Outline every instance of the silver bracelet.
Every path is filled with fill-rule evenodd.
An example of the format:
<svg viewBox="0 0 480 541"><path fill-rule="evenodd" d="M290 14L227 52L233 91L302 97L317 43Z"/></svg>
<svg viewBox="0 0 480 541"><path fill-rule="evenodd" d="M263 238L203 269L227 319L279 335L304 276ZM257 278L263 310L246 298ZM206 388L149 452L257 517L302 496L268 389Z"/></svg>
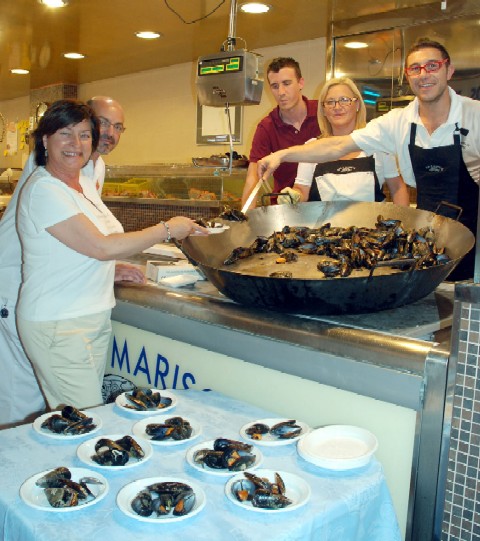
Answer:
<svg viewBox="0 0 480 541"><path fill-rule="evenodd" d="M164 226L167 233L167 235L166 242L167 242L171 241L172 237L171 235L171 231L169 226L166 222L162 221L160 223Z"/></svg>

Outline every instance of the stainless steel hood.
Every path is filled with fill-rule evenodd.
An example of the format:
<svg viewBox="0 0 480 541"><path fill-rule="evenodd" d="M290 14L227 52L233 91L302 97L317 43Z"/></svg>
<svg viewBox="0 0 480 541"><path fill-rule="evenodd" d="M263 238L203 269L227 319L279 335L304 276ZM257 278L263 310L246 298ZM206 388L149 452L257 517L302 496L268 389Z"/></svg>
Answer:
<svg viewBox="0 0 480 541"><path fill-rule="evenodd" d="M426 2L409 0L383 3L379 6L361 2L353 17L350 3L346 0L334 0L332 7L331 44L327 57L327 72L332 76L344 75L354 79L363 95L367 108L367 121L382 114L391 108L407 104L411 91L403 73L406 52L418 38L426 36L444 44L451 56L456 71L450 83L457 92L480 100L480 58L476 46L480 24L480 0L449 0ZM360 49L347 48L347 44L352 41L361 41L367 46Z"/></svg>

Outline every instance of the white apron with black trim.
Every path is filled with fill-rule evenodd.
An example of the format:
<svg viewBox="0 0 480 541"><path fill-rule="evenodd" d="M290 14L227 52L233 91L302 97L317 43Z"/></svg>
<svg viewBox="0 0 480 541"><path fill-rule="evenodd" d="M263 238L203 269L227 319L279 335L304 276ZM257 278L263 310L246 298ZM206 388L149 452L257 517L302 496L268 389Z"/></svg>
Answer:
<svg viewBox="0 0 480 541"><path fill-rule="evenodd" d="M381 189L375 170L375 160L374 156L366 156L362 157L358 157L347 160L338 160L330 162L317 164L314 174L314 179L311 186L308 201L334 201L341 200L364 201L370 202L377 201L382 201L386 198Z"/></svg>

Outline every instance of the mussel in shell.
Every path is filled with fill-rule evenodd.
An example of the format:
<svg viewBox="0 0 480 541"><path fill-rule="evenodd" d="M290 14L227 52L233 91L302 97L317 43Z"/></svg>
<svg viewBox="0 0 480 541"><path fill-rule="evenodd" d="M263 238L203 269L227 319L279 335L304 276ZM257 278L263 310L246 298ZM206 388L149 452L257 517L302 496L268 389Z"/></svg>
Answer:
<svg viewBox="0 0 480 541"><path fill-rule="evenodd" d="M167 419L162 423L150 423L144 428L147 435L151 436L151 439L155 441L161 441L169 439L178 441L182 440L189 439L193 433L193 429L189 421L178 416Z"/></svg>
<svg viewBox="0 0 480 541"><path fill-rule="evenodd" d="M247 221L248 217L244 213L239 210L230 208L229 206L225 206L223 211L219 216L219 218L230 221L235 221L240 222Z"/></svg>
<svg viewBox="0 0 480 541"><path fill-rule="evenodd" d="M93 419L76 408L72 406L65 406L60 413L54 413L46 418L41 425L41 427L57 434L64 434L69 435L84 434L93 430L97 426L93 423Z"/></svg>
<svg viewBox="0 0 480 541"><path fill-rule="evenodd" d="M255 507L273 510L286 507L293 502L285 495L286 489L284 481L278 472L275 473L273 482L246 471L244 474L245 478L239 479L232 483L231 489L232 493L237 500L241 502L249 502Z"/></svg>
<svg viewBox="0 0 480 541"><path fill-rule="evenodd" d="M252 452L252 446L246 443L225 438L219 438L214 441L213 449L206 448L197 450L193 456L193 461L203 467L208 467L213 469L235 471L241 471L249 468L255 464L256 457Z"/></svg>
<svg viewBox="0 0 480 541"><path fill-rule="evenodd" d="M137 514L144 517L154 516L160 518L166 516L183 516L191 512L195 505L196 497L192 487L185 483L170 481L166 481L152 484L146 487L137 494L133 499L131 503L132 510Z"/></svg>
<svg viewBox="0 0 480 541"><path fill-rule="evenodd" d="M78 482L72 480L72 476L70 470L65 467L58 467L42 476L36 481L36 485L43 489L48 502L51 506L57 508L77 506L80 501L88 501L95 497L86 484L82 479Z"/></svg>
<svg viewBox="0 0 480 541"><path fill-rule="evenodd" d="M296 261L299 256L321 256L322 260L317 263L317 268L327 278L345 278L351 275L353 271L364 269L370 270L376 267L379 262L391 261L397 272L403 272L411 266L401 266L401 260L416 259L415 268L422 269L447 263L451 259L436 245L434 232L427 228L419 230L407 230L400 220L385 218L379 215L374 228L352 226L348 227L334 227L327 223L315 228L310 228L303 226L284 226L282 230L273 232L268 238L258 237L251 245L234 248L224 261L224 265L233 265L243 259L262 253L279 254L275 259L275 263L286 263ZM271 272L268 276L276 278L292 278L292 273L285 271Z"/></svg>
<svg viewBox="0 0 480 541"><path fill-rule="evenodd" d="M145 411L163 409L172 405L172 398L166 396L162 396L160 392L150 389L137 387L130 392L125 393L125 398L127 402L125 406L126 408L140 411Z"/></svg>
<svg viewBox="0 0 480 541"><path fill-rule="evenodd" d="M58 487L63 485L65 480L71 480L71 473L69 469L62 466L63 467L58 467L44 475L36 481L36 485L43 488L51 488Z"/></svg>
<svg viewBox="0 0 480 541"><path fill-rule="evenodd" d="M292 419L279 422L270 427L264 423L255 423L248 427L245 432L248 436L255 440L261 440L264 436L268 434L280 439L292 439L298 437L302 432L302 427L298 424L296 420Z"/></svg>
<svg viewBox="0 0 480 541"><path fill-rule="evenodd" d="M127 435L114 441L108 438L102 438L98 439L94 447L96 452L91 457L92 460L98 464L104 466L124 466L131 458L141 460L145 455L143 449L133 437Z"/></svg>

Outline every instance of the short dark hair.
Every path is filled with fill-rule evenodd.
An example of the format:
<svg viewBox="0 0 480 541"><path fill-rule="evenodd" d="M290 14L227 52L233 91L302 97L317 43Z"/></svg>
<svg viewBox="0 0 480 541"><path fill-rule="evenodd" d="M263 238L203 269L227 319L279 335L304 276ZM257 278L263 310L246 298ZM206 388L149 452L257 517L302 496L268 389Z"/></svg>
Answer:
<svg viewBox="0 0 480 541"><path fill-rule="evenodd" d="M43 142L43 136L48 136L52 135L59 130L72 124L77 124L85 120L90 121L92 132L92 152L96 150L99 140L99 122L92 108L86 104L78 100L70 99L65 99L57 101L50 105L40 120L38 126L33 132L35 161L37 165L46 165L46 161L45 150Z"/></svg>
<svg viewBox="0 0 480 541"><path fill-rule="evenodd" d="M298 80L302 78L300 66L298 62L294 59L290 57L277 57L272 60L268 66L267 71L267 77L269 72L277 73L283 68L289 67L294 69Z"/></svg>
<svg viewBox="0 0 480 541"><path fill-rule="evenodd" d="M443 60L447 59L447 65L450 64L450 56L447 50L442 44L427 37L421 37L410 47L405 58L406 63L408 58L412 53L428 48L437 49L441 54Z"/></svg>

